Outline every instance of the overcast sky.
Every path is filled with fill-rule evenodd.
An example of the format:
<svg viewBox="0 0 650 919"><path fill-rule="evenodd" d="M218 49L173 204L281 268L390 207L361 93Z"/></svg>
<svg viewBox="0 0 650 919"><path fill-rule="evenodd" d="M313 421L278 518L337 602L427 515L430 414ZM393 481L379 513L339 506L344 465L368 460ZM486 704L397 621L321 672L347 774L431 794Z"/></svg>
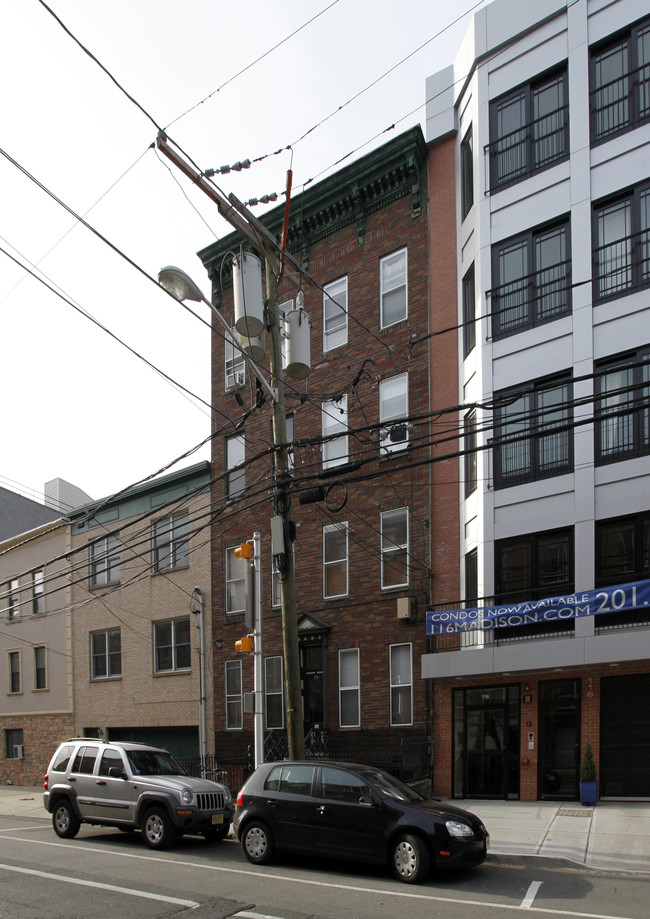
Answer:
<svg viewBox="0 0 650 919"><path fill-rule="evenodd" d="M193 305L202 321L173 301L151 281L165 264L177 264L189 273L209 297L209 281L196 252L230 231L212 203L152 148L159 125L203 169L265 157L247 171L217 177L219 188L244 200L284 190L287 170L292 167L294 194L312 179L323 178L417 123L425 124L425 78L452 62L471 16L448 28L453 21L485 4L462 0L439 3L428 0L306 0L47 0L1 0L0 11L1 56L0 185L0 390L2 394L0 485L39 500L45 481L61 476L97 499L135 483L189 451L209 436L209 314L202 305ZM176 388L132 352L136 352L185 389ZM206 446L176 467L210 457ZM80 215L109 242L100 240L73 215Z"/></svg>

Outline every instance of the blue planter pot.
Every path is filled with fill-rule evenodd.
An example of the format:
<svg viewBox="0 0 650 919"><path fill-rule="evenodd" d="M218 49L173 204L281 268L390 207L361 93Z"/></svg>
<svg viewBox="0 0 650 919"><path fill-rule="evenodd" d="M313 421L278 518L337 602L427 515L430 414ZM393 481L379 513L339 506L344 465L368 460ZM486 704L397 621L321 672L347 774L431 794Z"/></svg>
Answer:
<svg viewBox="0 0 650 919"><path fill-rule="evenodd" d="M580 799L582 806L593 806L596 804L597 796L597 791L598 785L597 781L591 782L586 782L582 781L579 783L580 791Z"/></svg>

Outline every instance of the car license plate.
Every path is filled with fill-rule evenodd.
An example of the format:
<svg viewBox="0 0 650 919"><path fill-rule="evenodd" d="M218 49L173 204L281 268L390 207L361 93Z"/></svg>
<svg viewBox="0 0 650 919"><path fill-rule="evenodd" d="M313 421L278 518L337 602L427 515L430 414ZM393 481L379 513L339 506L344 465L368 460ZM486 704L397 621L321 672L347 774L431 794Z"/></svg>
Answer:
<svg viewBox="0 0 650 919"><path fill-rule="evenodd" d="M213 814L212 817L212 823L213 825L218 824L222 824L223 822L223 814Z"/></svg>

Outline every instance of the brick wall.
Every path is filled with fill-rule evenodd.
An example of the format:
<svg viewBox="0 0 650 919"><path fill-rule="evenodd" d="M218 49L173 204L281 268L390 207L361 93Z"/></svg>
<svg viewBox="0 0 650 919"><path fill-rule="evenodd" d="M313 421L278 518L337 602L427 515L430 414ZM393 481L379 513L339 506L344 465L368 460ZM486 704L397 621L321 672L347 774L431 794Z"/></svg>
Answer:
<svg viewBox="0 0 650 919"><path fill-rule="evenodd" d="M2 745L0 752L0 784L27 785L42 786L44 773L56 748L61 741L74 734L74 720L72 715L67 713L54 713L45 715L22 715L14 717L1 717L0 724L3 732ZM4 731L19 729L23 731L24 759L7 758L6 742Z"/></svg>

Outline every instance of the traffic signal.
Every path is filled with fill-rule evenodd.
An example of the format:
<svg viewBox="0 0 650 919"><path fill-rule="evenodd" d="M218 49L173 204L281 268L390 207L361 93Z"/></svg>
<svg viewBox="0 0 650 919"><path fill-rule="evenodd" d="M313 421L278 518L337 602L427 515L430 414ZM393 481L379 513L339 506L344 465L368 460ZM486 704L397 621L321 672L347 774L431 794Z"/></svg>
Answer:
<svg viewBox="0 0 650 919"><path fill-rule="evenodd" d="M235 650L241 653L253 653L253 638L250 636L244 636L240 640L235 641Z"/></svg>
<svg viewBox="0 0 650 919"><path fill-rule="evenodd" d="M234 553L235 557L239 559L252 559L254 555L254 549L252 544L248 542L241 544L235 548Z"/></svg>

